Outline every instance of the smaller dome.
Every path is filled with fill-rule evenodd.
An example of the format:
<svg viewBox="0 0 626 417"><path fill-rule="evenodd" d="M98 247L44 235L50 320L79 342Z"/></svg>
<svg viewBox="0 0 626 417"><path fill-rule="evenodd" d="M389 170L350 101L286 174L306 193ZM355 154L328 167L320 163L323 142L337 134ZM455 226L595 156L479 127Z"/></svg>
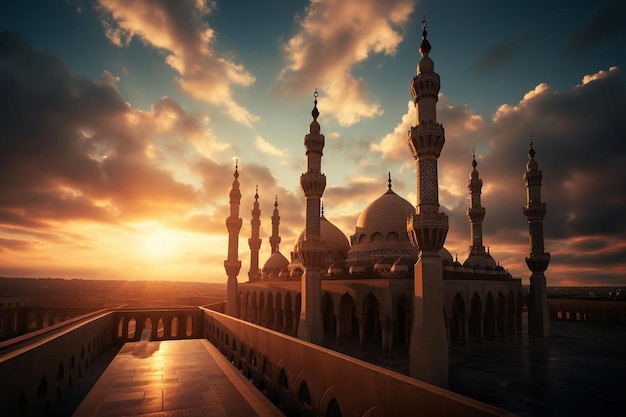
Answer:
<svg viewBox="0 0 626 417"><path fill-rule="evenodd" d="M278 272L287 267L289 262L285 256L280 253L280 251L276 251L268 258L263 267L263 272L269 272L274 271Z"/></svg>
<svg viewBox="0 0 626 417"><path fill-rule="evenodd" d="M352 265L351 265L348 272L352 274L365 273L367 270L366 266L360 263L356 263Z"/></svg>
<svg viewBox="0 0 626 417"><path fill-rule="evenodd" d="M328 269L328 274L330 275L334 275L343 273L345 270L345 262L341 261L342 262L336 262L330 265Z"/></svg>

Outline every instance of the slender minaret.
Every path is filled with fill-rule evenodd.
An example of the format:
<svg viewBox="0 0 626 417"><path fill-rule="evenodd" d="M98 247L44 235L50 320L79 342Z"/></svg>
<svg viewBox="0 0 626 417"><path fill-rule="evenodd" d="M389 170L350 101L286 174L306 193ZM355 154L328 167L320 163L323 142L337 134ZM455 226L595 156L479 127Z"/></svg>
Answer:
<svg viewBox="0 0 626 417"><path fill-rule="evenodd" d="M259 206L258 185L256 185L255 200L253 204L251 224L251 237L248 241L251 252L250 261L250 269L248 273L249 280L250 282L258 280L259 264L259 252L262 242L259 236L260 224L261 224L260 217L261 212Z"/></svg>
<svg viewBox="0 0 626 417"><path fill-rule="evenodd" d="M320 345L323 341L323 335L322 318L320 309L321 291L321 274L320 270L325 252L325 245L321 240L320 207L320 201L326 185L326 177L321 172L321 160L325 140L324 135L320 134L320 125L317 120L319 113L317 106L317 89L314 94L315 99L312 114L313 120L310 125L309 132L304 138L307 160L307 172L301 175L300 183L306 199L305 224L304 238L298 249L299 258L304 268L304 272L301 278L301 293L302 297L300 319L298 330L298 338Z"/></svg>
<svg viewBox="0 0 626 417"><path fill-rule="evenodd" d="M271 254L279 251L279 245L281 241L281 238L279 234L279 228L280 218L278 209L278 205L277 196L275 198L274 209L273 214L271 219L272 221L272 234L269 240L271 247Z"/></svg>
<svg viewBox="0 0 626 417"><path fill-rule="evenodd" d="M445 142L444 127L436 121L436 106L440 84L440 77L434 70L434 64L429 55L431 47L427 39L426 21L422 20L423 31L420 52L422 56L417 68L417 76L412 79L411 90L416 111L416 125L409 130L408 143L416 162L417 184L417 200L416 213L407 219L407 228L411 241L420 251L414 274L413 326L409 349L410 357L410 376L443 387L447 387L449 361L443 301L443 267L438 252L442 249L448 230L448 216L439 211L440 207L438 199L438 159Z"/></svg>
<svg viewBox="0 0 626 417"><path fill-rule="evenodd" d="M484 256L486 253L482 238L482 225L485 215L485 208L481 206L482 181L479 176L479 172L476 170L477 164L475 157L475 151L473 151L473 159L472 163L473 169L468 182L468 186L470 197L470 206L466 212L467 217L470 223L471 244L470 248L470 256L475 255Z"/></svg>
<svg viewBox="0 0 626 417"><path fill-rule="evenodd" d="M547 304L547 297L546 278L544 273L548 266L550 259L550 254L544 251L543 221L546 211L546 204L541 202L542 171L538 167L538 163L534 158L533 139L531 135L530 142L529 159L526 166L526 171L523 177L526 184L527 203L523 208L524 215L528 221L529 231L530 252L525 260L532 274L530 278L530 292L528 316L529 335L549 338L550 332L549 314Z"/></svg>
<svg viewBox="0 0 626 417"><path fill-rule="evenodd" d="M237 161L234 174L234 179L230 193L230 214L226 221L226 226L229 234L228 247L228 256L224 263L225 270L228 277L227 284L227 293L226 314L236 317L238 317L238 299L237 295L238 291L237 286L238 286L237 277L241 268L241 262L238 258L238 242L239 234L242 224L242 220L239 216L239 210L241 195L238 179L239 175L238 170L238 161Z"/></svg>

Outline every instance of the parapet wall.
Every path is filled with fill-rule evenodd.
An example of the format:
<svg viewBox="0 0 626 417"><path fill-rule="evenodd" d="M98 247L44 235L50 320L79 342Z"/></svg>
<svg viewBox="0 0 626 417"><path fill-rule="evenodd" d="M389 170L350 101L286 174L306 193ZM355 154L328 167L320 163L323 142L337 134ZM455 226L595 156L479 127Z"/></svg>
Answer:
<svg viewBox="0 0 626 417"><path fill-rule="evenodd" d="M112 345L113 329L113 311L102 311L31 333L23 341L19 338L3 343L0 359L0 416L35 416L48 414L63 396L104 351Z"/></svg>
<svg viewBox="0 0 626 417"><path fill-rule="evenodd" d="M210 341L262 391L288 415L323 416L335 415L350 416L410 416L414 415L431 416L510 416L514 414L503 410L333 351L229 316L205 309L204 327L205 337Z"/></svg>

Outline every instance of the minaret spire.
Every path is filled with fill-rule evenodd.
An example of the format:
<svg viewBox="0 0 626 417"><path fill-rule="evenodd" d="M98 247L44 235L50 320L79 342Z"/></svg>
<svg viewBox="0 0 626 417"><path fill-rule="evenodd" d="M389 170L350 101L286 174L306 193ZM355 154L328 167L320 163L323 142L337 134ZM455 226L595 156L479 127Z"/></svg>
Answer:
<svg viewBox="0 0 626 417"><path fill-rule="evenodd" d="M471 244L469 248L470 250L470 256L475 255L485 255L485 249L482 238L483 234L482 225L485 215L485 208L481 206L482 181L479 176L479 173L476 169L477 165L475 151L473 148L472 153L473 157L472 164L473 169L468 182L468 186L470 198L470 207L466 210L466 215L470 223Z"/></svg>
<svg viewBox="0 0 626 417"><path fill-rule="evenodd" d="M256 185L255 199L251 213L252 216L251 221L251 237L248 241L251 252L250 261L250 269L248 273L249 281L254 281L258 280L259 272L259 252L262 242L259 236L261 223L260 218L261 210L260 212L259 204L258 185Z"/></svg>
<svg viewBox="0 0 626 417"><path fill-rule="evenodd" d="M239 209L241 198L241 194L238 179L239 175L238 170L238 160L236 160L234 176L234 179L230 193L230 214L226 221L226 226L229 234L228 245L228 253L227 258L224 262L225 271L228 277L227 284L227 293L226 314L236 317L239 315L238 300L238 288L237 276L241 268L241 262L238 258L238 240L239 234L242 224L242 220L239 216Z"/></svg>
<svg viewBox="0 0 626 417"><path fill-rule="evenodd" d="M523 208L524 215L528 221L530 252L525 260L532 274L530 278L530 293L528 319L529 323L529 334L533 336L549 337L550 331L549 315L547 305L547 297L546 278L544 273L548 266L550 259L550 254L545 252L544 245L543 226L546 210L546 204L541 202L542 171L538 167L533 146L533 138L531 134L530 141L529 158L523 178L526 184L527 203Z"/></svg>
<svg viewBox="0 0 626 417"><path fill-rule="evenodd" d="M279 234L279 230L280 218L279 214L277 196L275 198L274 209L272 217L272 235L269 240L271 247L271 252L272 254L279 251L279 245L281 241L281 238Z"/></svg>
<svg viewBox="0 0 626 417"><path fill-rule="evenodd" d="M322 318L320 309L321 289L321 274L320 270L325 252L325 246L321 238L321 230L320 203L326 184L326 177L321 172L321 159L326 138L320 132L320 125L317 120L319 113L317 106L318 91L314 91L314 107L311 113L313 120L310 124L308 133L304 139L307 161L307 172L301 175L300 182L306 201L304 240L299 244L298 255L304 268L304 272L301 278L302 282L302 299L298 338L319 344L323 343L323 335Z"/></svg>
<svg viewBox="0 0 626 417"><path fill-rule="evenodd" d="M411 89L416 115L416 126L411 127L408 139L409 147L416 162L417 184L417 198L416 213L408 218L407 228L411 241L420 251L419 258L414 269L413 327L409 350L410 356L410 376L446 388L448 384L448 369L449 365L447 336L443 312L443 267L438 253L443 247L448 229L448 216L440 211L438 196L438 173L437 162L445 142L443 126L436 121L436 106L440 84L440 77L434 70L434 63L429 56L431 46L427 38L426 23L425 18L422 22L422 42L420 47L421 59L417 68L417 76L412 79Z"/></svg>

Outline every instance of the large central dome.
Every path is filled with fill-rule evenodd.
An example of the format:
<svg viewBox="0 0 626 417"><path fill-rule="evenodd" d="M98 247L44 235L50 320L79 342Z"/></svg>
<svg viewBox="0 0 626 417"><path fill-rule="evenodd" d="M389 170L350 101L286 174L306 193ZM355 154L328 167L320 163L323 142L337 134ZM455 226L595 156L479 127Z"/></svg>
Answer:
<svg viewBox="0 0 626 417"><path fill-rule="evenodd" d="M407 218L416 212L412 204L395 193L390 187L387 192L368 205L358 218L355 232L351 237L352 246L348 254L348 260L354 260L366 258L385 256L398 257L407 256L417 258L418 251L409 240L407 232Z"/></svg>

